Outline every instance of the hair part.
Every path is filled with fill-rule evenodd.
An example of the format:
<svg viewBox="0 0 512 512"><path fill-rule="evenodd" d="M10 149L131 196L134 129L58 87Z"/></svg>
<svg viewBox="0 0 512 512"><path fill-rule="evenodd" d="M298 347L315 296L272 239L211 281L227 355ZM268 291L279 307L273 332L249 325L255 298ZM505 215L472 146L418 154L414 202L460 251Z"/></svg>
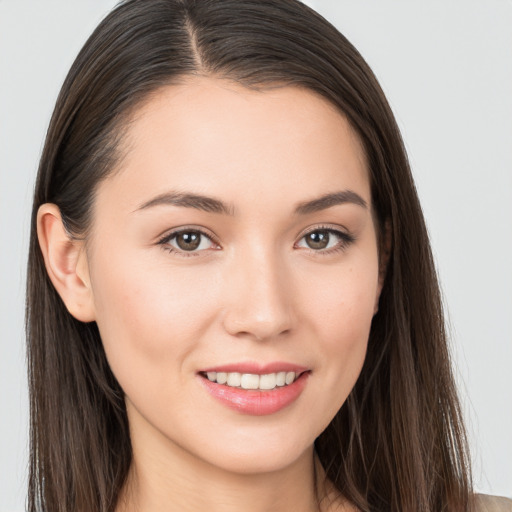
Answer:
<svg viewBox="0 0 512 512"><path fill-rule="evenodd" d="M37 210L48 201L59 206L69 236L86 238L92 221L95 191L100 183L122 166L124 133L135 110L162 87L181 83L197 75L225 78L256 90L285 86L303 87L322 95L346 117L364 145L369 169L373 206L381 235L387 224L391 237L388 268L377 315L373 319L366 359L360 377L343 407L314 444L328 477L341 494L362 510L470 511L471 481L466 440L449 357L440 294L428 236L400 133L390 108L373 73L355 48L324 18L297 0L126 0L99 24L80 52L63 84L49 127L37 177L33 206L27 286L27 326L30 403L30 465L28 511L113 512L127 477L132 455L123 391L109 368L96 324L79 322L69 314L47 276L36 233Z"/></svg>

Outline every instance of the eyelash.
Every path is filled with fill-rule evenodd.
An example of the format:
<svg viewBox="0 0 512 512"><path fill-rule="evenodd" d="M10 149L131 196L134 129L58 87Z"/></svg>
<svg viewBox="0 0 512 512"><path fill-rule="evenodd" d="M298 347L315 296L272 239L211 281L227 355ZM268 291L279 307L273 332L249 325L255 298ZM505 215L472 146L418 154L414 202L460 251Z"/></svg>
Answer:
<svg viewBox="0 0 512 512"><path fill-rule="evenodd" d="M197 228L183 228L167 234L158 241L157 244L162 246L164 250L174 255L181 257L192 257L199 256L202 251L185 251L177 249L169 245L169 242L182 233L195 233L205 237L218 245L218 240L213 236ZM303 235L300 240L313 233L320 232L326 232L334 235L342 240L334 247L326 250L320 250L308 249L310 252L317 253L322 256L326 256L341 252L345 250L356 240L354 236L332 228L327 226L318 226Z"/></svg>

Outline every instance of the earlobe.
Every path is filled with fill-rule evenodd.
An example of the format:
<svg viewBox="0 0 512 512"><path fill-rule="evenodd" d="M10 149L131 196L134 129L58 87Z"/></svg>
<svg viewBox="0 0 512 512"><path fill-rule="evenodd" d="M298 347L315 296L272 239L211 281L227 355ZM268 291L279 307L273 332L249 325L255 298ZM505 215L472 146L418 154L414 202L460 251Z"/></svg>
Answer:
<svg viewBox="0 0 512 512"><path fill-rule="evenodd" d="M392 241L392 233L390 220L388 218L384 224L384 228L380 243L379 252L379 269L377 293L374 308L374 316L378 311L380 297L384 283L387 274L387 270L390 258Z"/></svg>
<svg viewBox="0 0 512 512"><path fill-rule="evenodd" d="M59 208L55 204L45 203L39 208L37 218L37 231L39 243L49 277L71 315L82 322L95 321L94 303L90 284L86 253L83 241L72 238L63 224Z"/></svg>

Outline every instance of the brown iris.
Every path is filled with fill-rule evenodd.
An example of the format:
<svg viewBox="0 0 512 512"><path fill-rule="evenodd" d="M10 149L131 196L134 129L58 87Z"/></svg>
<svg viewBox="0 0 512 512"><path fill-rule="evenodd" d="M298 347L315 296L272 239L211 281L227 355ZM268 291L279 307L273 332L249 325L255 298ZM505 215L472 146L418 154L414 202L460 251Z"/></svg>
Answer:
<svg viewBox="0 0 512 512"><path fill-rule="evenodd" d="M324 230L325 231L316 231L309 234L306 237L307 242L309 247L313 249L324 249L327 245L329 241L329 232Z"/></svg>
<svg viewBox="0 0 512 512"><path fill-rule="evenodd" d="M202 234L191 231L179 233L175 236L178 247L184 251L188 251L195 250L200 244Z"/></svg>

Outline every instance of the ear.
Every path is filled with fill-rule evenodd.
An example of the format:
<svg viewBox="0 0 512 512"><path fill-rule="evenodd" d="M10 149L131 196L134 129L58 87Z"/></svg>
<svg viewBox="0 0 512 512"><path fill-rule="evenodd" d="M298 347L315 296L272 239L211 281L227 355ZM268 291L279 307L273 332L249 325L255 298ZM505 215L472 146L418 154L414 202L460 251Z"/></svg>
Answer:
<svg viewBox="0 0 512 512"><path fill-rule="evenodd" d="M392 238L391 222L388 218L384 224L383 232L380 238L379 257L379 270L377 291L374 308L374 316L378 311L379 305L379 301L386 275L391 252Z"/></svg>
<svg viewBox="0 0 512 512"><path fill-rule="evenodd" d="M45 203L39 208L37 216L37 235L48 275L70 314L78 320L85 322L90 322L95 320L94 302L90 283L88 266L84 242L73 238L67 231L63 223L59 208L55 204Z"/></svg>

